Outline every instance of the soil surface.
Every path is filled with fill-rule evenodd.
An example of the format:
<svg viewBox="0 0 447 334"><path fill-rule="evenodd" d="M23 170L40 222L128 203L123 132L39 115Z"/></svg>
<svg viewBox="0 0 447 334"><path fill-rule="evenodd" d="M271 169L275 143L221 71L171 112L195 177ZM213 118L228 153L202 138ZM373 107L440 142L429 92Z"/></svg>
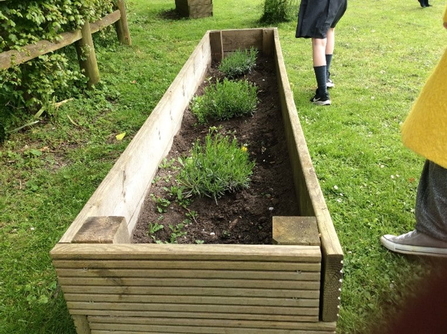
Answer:
<svg viewBox="0 0 447 334"><path fill-rule="evenodd" d="M185 111L181 129L174 139L172 149L166 158L167 162L186 157L197 138L205 138L210 126L222 127L228 131L234 132L239 144L247 146L251 158L256 164L252 174L249 188L228 194L215 200L207 197L194 198L186 209L177 204L165 189L170 187L176 171L168 168L160 168L143 206L133 236L133 243L175 242L180 243L260 244L272 244L272 217L297 215L297 205L288 153L283 128L274 63L273 59L259 55L256 66L245 78L257 85L259 102L256 110L252 116L240 118L204 125L197 125L195 117L189 110ZM153 197L168 199L171 203L167 209L160 213ZM222 77L214 64L206 77L216 79ZM149 233L150 224L164 227L154 233ZM196 94L200 94L210 81L205 81ZM174 231L169 226L174 227L181 223L190 221ZM195 213L192 218L187 216L188 211Z"/></svg>

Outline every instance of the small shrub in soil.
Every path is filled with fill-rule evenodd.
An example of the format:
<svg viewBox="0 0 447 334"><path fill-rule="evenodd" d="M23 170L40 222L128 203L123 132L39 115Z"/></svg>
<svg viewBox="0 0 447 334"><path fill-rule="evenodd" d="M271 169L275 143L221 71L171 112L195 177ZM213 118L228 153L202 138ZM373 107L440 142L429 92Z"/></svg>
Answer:
<svg viewBox="0 0 447 334"><path fill-rule="evenodd" d="M265 0L263 14L259 22L272 24L282 22L288 22L296 19L298 13L299 3L297 0Z"/></svg>
<svg viewBox="0 0 447 334"><path fill-rule="evenodd" d="M233 79L244 75L249 73L255 66L258 52L256 49L252 48L248 50L238 50L224 58L221 62L218 68L227 78Z"/></svg>
<svg viewBox="0 0 447 334"><path fill-rule="evenodd" d="M236 138L231 138L218 133L210 133L205 137L203 145L199 139L193 145L190 156L182 161L182 168L176 178L178 184L184 190L184 194L188 197L192 195L207 196L216 200L227 192L233 192L243 188L248 188L254 164L249 158L246 146L240 146Z"/></svg>
<svg viewBox="0 0 447 334"><path fill-rule="evenodd" d="M199 123L203 124L211 120L228 120L235 117L249 115L254 113L258 101L257 94L257 87L253 84L246 80L232 81L226 78L205 88L203 95L194 97L191 108L194 114L197 118Z"/></svg>

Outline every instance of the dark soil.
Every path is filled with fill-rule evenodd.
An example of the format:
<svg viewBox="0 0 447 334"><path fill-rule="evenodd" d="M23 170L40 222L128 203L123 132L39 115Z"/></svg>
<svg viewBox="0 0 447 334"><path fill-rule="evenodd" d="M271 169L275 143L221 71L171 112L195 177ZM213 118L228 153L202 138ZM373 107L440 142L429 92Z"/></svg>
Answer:
<svg viewBox="0 0 447 334"><path fill-rule="evenodd" d="M240 145L247 145L251 159L256 162L249 188L225 195L216 201L210 197L194 198L187 209L198 213L194 219L186 218L187 211L170 198L165 188L171 186L174 171L164 168L160 169L146 199L133 235L133 243L172 242L171 237L176 236L169 226L176 226L188 219L192 222L181 230L187 234L175 239L177 243L264 244L272 244L272 216L289 216L298 214L289 157L284 134L275 71L274 60L260 55L255 68L246 78L257 85L259 102L257 109L252 116L200 126L196 125L196 120L190 111L186 109L181 129L174 139L172 149L167 157L167 161L187 156L196 138L204 138L210 126L222 127L228 131L234 131ZM171 204L164 213L159 213L151 195L171 200ZM161 224L165 227L150 236L148 232L150 223ZM220 74L213 65L207 77L219 78ZM200 94L207 83L205 81L196 94Z"/></svg>

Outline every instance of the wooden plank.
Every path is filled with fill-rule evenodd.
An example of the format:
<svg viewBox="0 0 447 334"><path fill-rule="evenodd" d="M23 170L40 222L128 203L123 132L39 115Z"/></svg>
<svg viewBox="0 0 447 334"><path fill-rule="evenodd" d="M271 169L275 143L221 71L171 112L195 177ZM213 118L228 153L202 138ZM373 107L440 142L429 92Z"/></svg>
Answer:
<svg viewBox="0 0 447 334"><path fill-rule="evenodd" d="M274 244L289 245L305 245L320 246L319 233L315 217L280 216L274 216L272 220L273 238L272 236Z"/></svg>
<svg viewBox="0 0 447 334"><path fill-rule="evenodd" d="M213 328L213 332L209 332L209 328L202 329L190 328L181 329L181 328L169 326L151 326L151 328L144 331L144 333L152 333L175 334L179 333L186 334L190 333L197 334L210 334L208 333L218 334L285 334L284 330L269 329L229 328ZM290 334L335 334L335 324L333 329L325 330L326 329L306 330L289 330L285 333ZM98 330L93 331L92 334L134 334L137 333L133 331L121 330L115 330L111 333L110 331L106 330Z"/></svg>
<svg viewBox="0 0 447 334"><path fill-rule="evenodd" d="M52 52L74 43L82 38L81 29L73 32L66 32L59 35L56 42L52 42L45 40L39 41L39 42L22 47L21 51L16 50L12 50L0 53L0 69L6 69L12 66L20 64L42 55ZM92 33L96 32L113 23L120 19L120 11L116 11L91 24L91 29Z"/></svg>
<svg viewBox="0 0 447 334"><path fill-rule="evenodd" d="M274 31L276 30L272 29L263 29L262 32L262 38L263 36L262 45L262 52L266 55L270 56L275 54L275 47L274 40L275 42L274 35L275 37Z"/></svg>
<svg viewBox="0 0 447 334"><path fill-rule="evenodd" d="M300 123L286 71L277 31L275 31L275 43L278 71L278 82L280 86L280 96L282 104L283 117L285 121L285 130L289 146L289 155L295 167L295 177L296 192L300 202L300 213L303 215L316 217L321 238L323 260L322 277L323 281L322 286L322 296L321 317L323 321L336 321L338 317L339 298L341 289L343 251L336 232L321 190L310 156Z"/></svg>
<svg viewBox="0 0 447 334"><path fill-rule="evenodd" d="M148 317L144 318L138 317L117 318L105 317L90 317L91 325L92 329L111 329L115 328L119 329L121 325L127 325L131 328L149 328L153 325L165 325L187 327L205 327L212 328L216 327L245 328L254 328L277 329L289 330L298 329L313 329L321 327L313 323L291 322L283 322L279 321L275 322L265 321L234 320L228 319L200 319L178 318L171 318L167 319L163 318L152 318ZM213 333L212 329L209 333Z"/></svg>
<svg viewBox="0 0 447 334"><path fill-rule="evenodd" d="M62 286L66 285L87 286L95 286L99 287L106 286L149 286L152 288L169 287L173 288L180 287L204 287L243 288L270 289L307 290L319 290L320 286L320 281L291 281L259 280L215 279L204 279L176 278L170 279L166 278L162 279L154 278L138 278L102 277L77 277L73 278L69 277L60 277L59 282Z"/></svg>
<svg viewBox="0 0 447 334"><path fill-rule="evenodd" d="M12 66L20 64L44 54L57 50L73 43L81 38L81 31L79 30L77 31L64 33L60 35L61 39L57 42L52 42L45 40L38 42L38 43L25 46L22 49L23 51L12 50L0 53L0 69L7 69Z"/></svg>
<svg viewBox="0 0 447 334"><path fill-rule="evenodd" d="M249 270L262 272L267 271L273 272L278 271L295 271L299 272L304 271L320 272L321 263L305 263L275 262L261 261L263 262L247 261L189 261L177 262L157 260L150 261L140 260L74 260L66 258L61 260L53 260L53 263L56 268L76 268L85 271L94 269L107 271L117 269L133 269L137 268L144 269L180 269L203 270L233 270L242 271Z"/></svg>
<svg viewBox="0 0 447 334"><path fill-rule="evenodd" d="M118 21L122 18L122 15L120 10L115 10L115 11L105 16L101 19L94 22L90 23L92 33L95 33L107 27L108 26L113 24Z"/></svg>
<svg viewBox="0 0 447 334"><path fill-rule="evenodd" d="M57 244L51 252L52 258L56 260L63 259L71 259L75 258L78 260L84 259L105 260L115 259L132 260L142 259L147 260L153 259L162 260L170 259L175 260L184 260L188 261L197 260L210 261L214 260L235 261L258 261L303 262L308 262L315 263L321 260L320 248L316 246L268 245L241 245L205 244L122 244L118 245L98 244Z"/></svg>
<svg viewBox="0 0 447 334"><path fill-rule="evenodd" d="M222 31L218 30L220 31L209 31L212 62L221 62L224 56L224 51L222 41Z"/></svg>
<svg viewBox="0 0 447 334"><path fill-rule="evenodd" d="M205 74L210 61L210 51L208 33L202 39L171 85L146 121L122 154L61 239L59 243L69 243L82 225L86 218L92 216L124 216L128 224L128 228L131 232L136 223L142 203L150 186L159 164L168 152L172 144L173 136L180 128L184 110L201 82ZM202 63L202 67L196 67L198 62Z"/></svg>
<svg viewBox="0 0 447 334"><path fill-rule="evenodd" d="M213 16L213 5L211 4L205 4L201 5L190 5L189 8L189 17L194 19L199 18L201 18Z"/></svg>
<svg viewBox="0 0 447 334"><path fill-rule="evenodd" d="M197 269L193 270L175 269L90 269L83 266L82 270L69 268L60 269L56 269L58 277L141 277L164 278L191 278L214 279L225 279L229 278L236 279L258 279L261 277L265 280L273 280L281 281L285 280L316 281L320 281L320 272L298 270L288 271L261 271L229 270L209 270Z"/></svg>
<svg viewBox="0 0 447 334"><path fill-rule="evenodd" d="M206 305L210 307L213 305L221 307L221 312L228 310L233 310L233 307L240 307L244 306L257 307L269 307L292 308L294 314L299 311L304 312L308 315L315 313L318 317L319 308L301 308L297 300L289 299L261 298L223 297L195 296L183 296L171 298L163 296L169 300L167 301L160 300L160 303L116 303L98 302L94 303L82 301L67 301L68 309L82 309L86 310L93 309L104 309L108 307L112 310L152 310L159 311L171 308L171 304L176 305L183 304L183 311L192 305L197 304Z"/></svg>
<svg viewBox="0 0 447 334"><path fill-rule="evenodd" d="M120 243L131 243L126 221L124 217L109 217L89 217L84 223L73 239L73 243L103 243L107 244Z"/></svg>
<svg viewBox="0 0 447 334"><path fill-rule="evenodd" d="M284 334L284 330L259 329L255 329L221 328L215 330L212 334L229 334L227 333L236 334ZM181 333L185 334L190 333L200 334L201 333L210 333L206 332L199 332L196 330L190 328L188 332L182 331L179 329L172 329L171 327L161 326L163 327L157 326L156 328L152 328L143 332L148 334L153 333L174 334ZM285 333L292 334L334 334L336 330L324 331L294 330L290 330ZM135 334L135 332L131 331L113 331L113 334ZM112 334L110 331L96 330L92 334Z"/></svg>
<svg viewBox="0 0 447 334"><path fill-rule="evenodd" d="M175 302L167 304L168 303L152 304L148 303L144 304L126 303L102 302L92 303L83 301L77 302L70 301L66 303L73 314L82 314L98 312L109 312L117 314L124 312L130 312L134 314L138 312L144 316L148 312L173 312L173 314L187 310L194 313L226 313L236 315L237 318L241 314L257 314L266 316L275 315L279 315L296 316L296 313L299 308L295 307L271 305L257 305L237 304L239 303L221 305L205 303L185 304L180 304Z"/></svg>
<svg viewBox="0 0 447 334"><path fill-rule="evenodd" d="M118 38L121 43L125 45L132 45L130 33L128 26L127 14L126 10L125 1L123 0L118 0L117 3L118 10L120 14L120 20L117 20L115 25L117 33Z"/></svg>
<svg viewBox="0 0 447 334"><path fill-rule="evenodd" d="M89 322L86 315L72 315L73 320L76 330L77 334L91 334L91 331Z"/></svg>
<svg viewBox="0 0 447 334"><path fill-rule="evenodd" d="M257 48L262 51L263 49L263 34L264 34L262 29L240 29L236 30L222 30L222 42L225 52L232 52L241 49L247 49L251 47Z"/></svg>
<svg viewBox="0 0 447 334"><path fill-rule="evenodd" d="M126 311L118 310L120 311L98 310L89 310L89 316L110 317L139 317L162 318L187 318L210 319L222 319L245 320L264 320L268 319L271 321L297 321L297 315L281 315L263 314L233 313L192 312L176 311L169 312L169 311L162 312L158 311ZM315 322L315 316L309 316L299 315L299 322ZM74 310L75 314L78 312L86 312L81 310Z"/></svg>
<svg viewBox="0 0 447 334"><path fill-rule="evenodd" d="M153 300L161 295L165 296L174 296L173 298L180 296L208 296L213 297L217 296L240 297L293 298L304 300L307 299L319 299L320 291L316 290L303 289L299 290L285 289L281 290L277 289L238 288L230 289L209 287L186 287L182 288L174 287L156 287L158 288L143 286L89 286L65 285L62 288L64 293L73 295L78 294L80 295L91 294L91 300L103 298L95 295L117 295L121 297L124 295L135 295L140 294L142 299Z"/></svg>
<svg viewBox="0 0 447 334"><path fill-rule="evenodd" d="M80 40L75 42L75 44L81 69L82 71L88 79L88 86L91 87L99 82L100 78L99 73L99 68L97 62L90 24L87 21L81 29L81 33L82 37Z"/></svg>
<svg viewBox="0 0 447 334"><path fill-rule="evenodd" d="M225 323L219 320L199 321L197 326L194 322L189 323L186 321L175 321L174 324L167 324L163 321L164 319L153 319L135 318L135 320L147 320L147 322L140 323L138 322L129 324L93 322L91 325L92 330L124 330L131 327L134 332L138 331L145 332L149 331L156 326L163 332L162 326L169 326L171 330L177 327L183 333L187 333L191 330L195 330L190 333L220 333L219 329L226 329L226 333L233 333L232 328L237 328L241 329L246 328L250 330L254 328L258 329L281 330L316 330L320 329L327 330L330 326L318 322L314 323L300 322L287 323L289 322L272 322L268 323L258 322L224 320ZM100 318L95 317L98 321ZM161 323L157 322L161 320ZM132 318L127 319L132 320Z"/></svg>
<svg viewBox="0 0 447 334"><path fill-rule="evenodd" d="M131 287L103 287L81 286L63 286L64 297L67 301L108 302L141 303L176 303L179 296L191 296L196 297L200 296L217 297L221 296L234 297L267 298L288 299L292 298L296 300L293 304L297 307L310 307L317 308L319 305L319 291L299 290L281 290L259 289L227 289L205 288L164 288L152 289L139 287L135 289ZM139 291L139 294L134 293Z"/></svg>
<svg viewBox="0 0 447 334"><path fill-rule="evenodd" d="M212 0L185 0L188 6L194 6L207 5L212 4Z"/></svg>

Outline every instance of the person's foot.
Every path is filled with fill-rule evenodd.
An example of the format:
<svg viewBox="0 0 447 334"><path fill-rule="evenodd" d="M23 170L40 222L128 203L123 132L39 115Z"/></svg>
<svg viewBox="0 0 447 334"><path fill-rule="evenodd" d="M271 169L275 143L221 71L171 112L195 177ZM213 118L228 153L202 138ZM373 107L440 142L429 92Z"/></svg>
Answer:
<svg viewBox="0 0 447 334"><path fill-rule="evenodd" d="M418 0L418 2L419 2L421 7L423 8L426 7L424 1L425 0Z"/></svg>
<svg viewBox="0 0 447 334"><path fill-rule="evenodd" d="M316 105L324 106L332 104L328 94L324 94L322 95L318 93L318 88L314 97L310 99L310 103L311 102Z"/></svg>
<svg viewBox="0 0 447 334"><path fill-rule="evenodd" d="M327 82L326 84L327 88L331 88L335 87L335 86L334 82L330 79L328 77Z"/></svg>
<svg viewBox="0 0 447 334"><path fill-rule="evenodd" d="M424 255L440 257L447 257L447 242L433 238L415 230L399 236L389 235L385 235L380 238L382 245L391 251L399 253L417 255Z"/></svg>

